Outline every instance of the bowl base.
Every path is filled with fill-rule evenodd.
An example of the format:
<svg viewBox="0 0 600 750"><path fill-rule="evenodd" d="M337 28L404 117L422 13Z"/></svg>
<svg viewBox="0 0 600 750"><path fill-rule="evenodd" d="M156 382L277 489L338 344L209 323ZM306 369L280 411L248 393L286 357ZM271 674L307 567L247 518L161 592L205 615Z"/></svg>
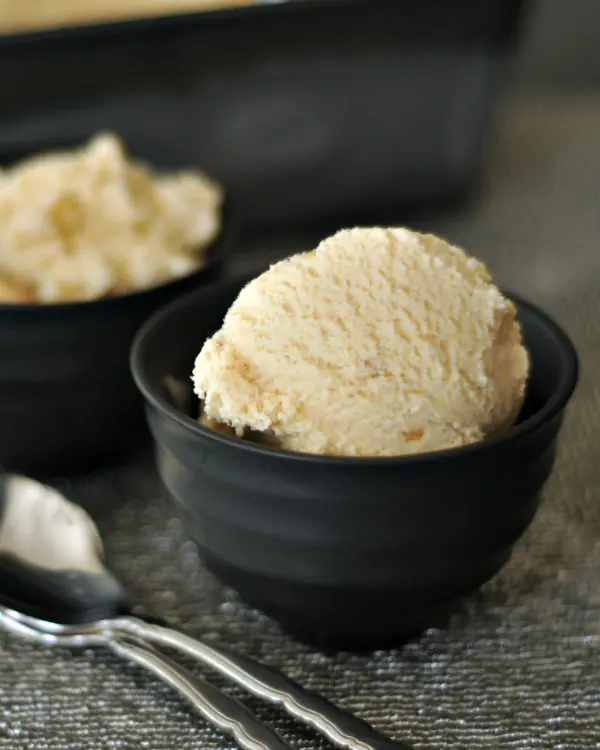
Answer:
<svg viewBox="0 0 600 750"><path fill-rule="evenodd" d="M200 550L205 565L220 581L234 589L249 606L262 612L279 624L294 639L325 652L351 651L360 652L400 647L430 628L446 628L451 615L460 605L464 597L454 597L431 603L405 602L398 593L390 589L365 591L360 591L360 602L365 605L358 616L353 601L352 589L311 585L297 585L287 584L254 574L249 575L214 558L204 550ZM370 603L364 602L367 595Z"/></svg>
<svg viewBox="0 0 600 750"><path fill-rule="evenodd" d="M283 621L277 620L281 627L294 640L310 648L315 649L324 654L336 654L340 652L351 652L355 654L368 654L374 651L389 650L399 650L403 648L409 643L419 639L428 629L446 630L449 625L450 619L460 606L462 600L457 600L451 604L441 608L435 613L431 611L431 617L424 616L420 624L406 630L402 629L394 633L383 632L379 633L347 632L336 634L325 632L298 630L293 623L287 624Z"/></svg>

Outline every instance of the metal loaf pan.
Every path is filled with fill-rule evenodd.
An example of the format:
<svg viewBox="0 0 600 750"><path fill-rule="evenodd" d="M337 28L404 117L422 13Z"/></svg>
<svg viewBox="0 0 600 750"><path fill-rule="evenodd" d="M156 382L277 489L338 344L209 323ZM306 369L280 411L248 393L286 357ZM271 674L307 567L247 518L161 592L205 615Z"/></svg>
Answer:
<svg viewBox="0 0 600 750"><path fill-rule="evenodd" d="M355 217L384 208L423 207L460 197L469 191L480 162L481 146L498 77L518 24L520 0L292 0L282 3L0 37L0 161L8 162L25 154L82 140L101 129L114 129L124 137L131 149L161 167L200 166L229 185L248 222L256 227L292 226L335 217Z"/></svg>

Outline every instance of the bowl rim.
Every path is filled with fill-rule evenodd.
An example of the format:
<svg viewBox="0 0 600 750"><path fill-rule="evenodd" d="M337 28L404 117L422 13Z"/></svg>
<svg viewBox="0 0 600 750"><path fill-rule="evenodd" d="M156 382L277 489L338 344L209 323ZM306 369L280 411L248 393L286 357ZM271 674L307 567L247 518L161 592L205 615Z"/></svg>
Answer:
<svg viewBox="0 0 600 750"><path fill-rule="evenodd" d="M542 427L566 407L576 387L579 376L579 359L573 343L561 326L536 305L504 289L503 294L517 305L517 311L523 309L534 315L549 331L556 343L558 353L563 362L565 373L559 386L545 404L531 416L509 429L487 439L462 446L416 454L395 456L331 456L280 450L222 434L201 425L195 420L175 408L153 387L142 364L144 353L149 341L156 329L182 309L193 305L196 298L207 292L205 288L191 292L159 309L144 323L135 336L130 353L130 368L134 381L147 403L169 421L174 422L196 438L207 440L233 450L239 450L274 460L307 462L322 466L411 466L466 457L524 439ZM213 287L211 291L238 283L246 284L258 274L226 279Z"/></svg>
<svg viewBox="0 0 600 750"><path fill-rule="evenodd" d="M77 301L47 303L16 303L0 302L0 315L5 314L29 316L41 315L46 316L51 312L60 314L75 311L101 312L107 307L112 307L147 298L164 290L175 289L178 285L200 280L217 268L224 262L232 248L239 230L240 222L239 214L232 205L232 201L225 187L220 183L223 189L223 198L220 209L221 223L220 231L204 249L204 263L194 271L158 284L111 297Z"/></svg>

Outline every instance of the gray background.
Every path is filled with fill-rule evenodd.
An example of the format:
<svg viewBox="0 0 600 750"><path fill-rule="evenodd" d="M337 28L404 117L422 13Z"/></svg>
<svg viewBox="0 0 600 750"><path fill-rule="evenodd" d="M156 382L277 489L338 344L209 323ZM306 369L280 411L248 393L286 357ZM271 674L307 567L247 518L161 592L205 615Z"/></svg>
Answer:
<svg viewBox="0 0 600 750"><path fill-rule="evenodd" d="M513 71L513 83L520 87L535 88L592 88L600 84L600 2L596 0L539 0L533 3L528 22L523 31L522 47Z"/></svg>

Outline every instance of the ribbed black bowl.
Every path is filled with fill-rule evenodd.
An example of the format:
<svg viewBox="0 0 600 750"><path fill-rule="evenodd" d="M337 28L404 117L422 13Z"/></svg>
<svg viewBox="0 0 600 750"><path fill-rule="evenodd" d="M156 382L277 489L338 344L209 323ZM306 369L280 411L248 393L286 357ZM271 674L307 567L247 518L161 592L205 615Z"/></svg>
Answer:
<svg viewBox="0 0 600 750"><path fill-rule="evenodd" d="M236 222L228 206L225 211L222 232L208 250L205 265L195 273L148 290L99 301L63 304L21 305L0 305L0 468L32 474L53 474L89 468L122 455L144 431L143 402L132 380L128 366L129 352L134 335L144 321L159 307L194 289L218 278L237 231Z"/></svg>
<svg viewBox="0 0 600 750"><path fill-rule="evenodd" d="M193 362L204 340L220 326L224 314L244 283L237 281L195 293L159 312L137 335L132 354L133 375L147 402L147 416L155 440L159 471L207 565L226 583L237 589L247 602L263 610L300 638L341 646L377 644L427 627L498 572L535 514L541 490L553 467L558 433L577 379L578 367L575 351L567 336L542 311L522 301L516 301L532 363L530 386L519 424L501 436L467 447L410 457L368 459L334 458L280 452L221 435L197 425L190 380Z"/></svg>

